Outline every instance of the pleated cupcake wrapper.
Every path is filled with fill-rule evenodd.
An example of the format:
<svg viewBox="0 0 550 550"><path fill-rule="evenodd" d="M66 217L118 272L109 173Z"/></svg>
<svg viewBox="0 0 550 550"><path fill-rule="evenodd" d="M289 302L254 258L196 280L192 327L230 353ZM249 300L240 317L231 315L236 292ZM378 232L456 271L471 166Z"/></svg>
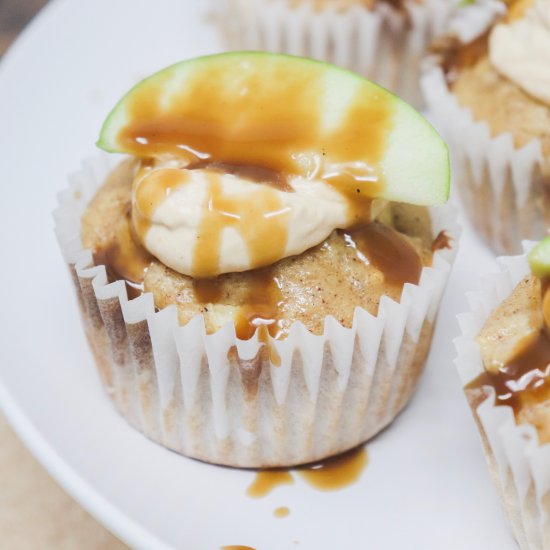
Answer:
<svg viewBox="0 0 550 550"><path fill-rule="evenodd" d="M360 4L342 10L329 2L322 9L315 6L315 0L294 3L289 0L215 0L214 12L224 35L226 44L231 49L264 50L311 57L336 64L359 73L391 90L417 107L423 105L418 83L420 75L420 61L433 38L446 30L446 24L457 3L455 0L425 0L422 4L412 1L405 4L406 14L392 9L386 2L377 2L372 10Z"/></svg>
<svg viewBox="0 0 550 550"><path fill-rule="evenodd" d="M492 138L488 123L474 120L472 113L468 108L460 106L456 98L449 90L441 67L434 65L422 76L421 86L434 123L444 136L451 146L455 188L459 193L470 220L476 229L496 253L520 253L522 239L538 240L546 234L546 228L550 227L550 202L547 189L550 185L550 158L543 159L541 141L534 139L522 148L516 148L512 133L504 133Z"/></svg>
<svg viewBox="0 0 550 550"><path fill-rule="evenodd" d="M86 331L102 380L115 405L130 423L154 440L181 453L207 461L245 467L281 466L307 462L344 451L370 438L394 419L409 399L423 369L441 296L455 255L459 233L454 214L448 207L432 211L434 234L444 228L454 240L452 249L435 252L432 268L424 268L419 286L406 284L399 304L383 296L377 317L356 307L352 329L343 328L332 316L325 319L323 335L312 335L299 321L293 324L285 341L271 341L281 359L281 366L271 365L267 349L255 336L247 341L237 340L233 324L228 324L214 334L206 334L203 316L197 316L184 326L179 326L175 305L156 312L150 292L128 302L123 280L108 284L104 266L94 266L91 251L83 250L80 240L81 214L112 166L108 156L85 162L84 169L70 177L71 187L59 195L59 208L54 212L57 236L77 289Z"/></svg>
<svg viewBox="0 0 550 550"><path fill-rule="evenodd" d="M511 407L495 406L495 393L491 388L486 399L482 397L476 400L467 392L468 399L481 434L488 464L504 508L509 519L515 537L522 550L540 550L550 548L550 444L539 444L536 427L526 424L517 424ZM481 355L475 339L490 314L503 300L509 296L517 284L530 272L526 255L499 258L501 272L483 280L481 291L468 294L471 311L457 316L463 335L454 341L458 354L456 364L464 386L477 377L484 370ZM525 243L526 250L531 248L534 243Z"/></svg>

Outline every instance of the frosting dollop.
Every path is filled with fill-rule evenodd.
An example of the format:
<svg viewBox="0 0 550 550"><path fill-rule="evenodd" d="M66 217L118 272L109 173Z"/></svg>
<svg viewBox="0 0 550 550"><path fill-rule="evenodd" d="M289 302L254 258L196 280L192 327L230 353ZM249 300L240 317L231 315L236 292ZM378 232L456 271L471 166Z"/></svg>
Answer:
<svg viewBox="0 0 550 550"><path fill-rule="evenodd" d="M499 73L514 82L530 95L546 104L550 104L550 0L535 0L532 5L527 9L521 18L509 20L496 25L489 36L489 57L492 64Z"/></svg>
<svg viewBox="0 0 550 550"><path fill-rule="evenodd" d="M368 197L352 200L328 181L296 175L290 176L283 182L259 182L221 169L208 167L193 168L182 166L173 161L142 167L135 176L133 187L132 217L134 230L142 245L165 265L180 273L199 278L216 276L224 273L245 271L269 265L286 257L299 254L323 241L334 229L348 227L363 218L366 223L384 201L376 200L374 205ZM362 190L358 187L351 190L360 196Z"/></svg>

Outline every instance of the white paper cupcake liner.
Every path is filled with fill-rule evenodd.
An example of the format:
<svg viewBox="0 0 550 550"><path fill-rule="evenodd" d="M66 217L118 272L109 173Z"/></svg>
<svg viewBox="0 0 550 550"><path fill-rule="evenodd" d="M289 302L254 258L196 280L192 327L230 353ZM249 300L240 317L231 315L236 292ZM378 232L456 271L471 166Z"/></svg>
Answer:
<svg viewBox="0 0 550 550"><path fill-rule="evenodd" d="M543 158L540 140L533 140L521 148L515 148L513 134L505 133L492 137L488 123L474 120L472 113L468 108L460 106L456 98L449 90L441 67L433 66L422 76L421 85L432 120L449 143L452 155L454 188L458 190L470 220L477 231L496 253L521 253L521 241L525 239L537 240L543 237L550 226L550 159Z"/></svg>
<svg viewBox="0 0 550 550"><path fill-rule="evenodd" d="M420 73L420 62L433 38L446 30L446 25L457 4L456 0L426 0L422 3L411 1L405 3L405 12L400 12L383 2L377 2L372 10L359 3L345 8L338 7L336 2L329 2L321 8L315 5L315 0L296 2L289 0L215 0L213 8L219 26L222 30L227 48L237 50L266 50L310 57L339 65L359 73L387 88L417 107L423 103L418 84Z"/></svg>
<svg viewBox="0 0 550 550"><path fill-rule="evenodd" d="M233 324L228 324L214 334L206 334L203 317L197 316L184 326L179 326L175 305L156 312L150 292L128 302L124 281L108 284L104 266L94 266L90 250L83 250L80 240L81 214L112 166L111 158L105 156L86 162L82 171L72 175L70 188L59 195L59 206L55 212L57 238L75 281L85 327L104 386L120 412L137 428L152 439L180 453L212 462L245 467L282 466L308 462L342 452L368 439L392 421L408 401L421 374L429 347L438 307L456 250L459 235L454 213L448 207L432 210L433 235L444 229L453 238L453 247L435 252L432 267L424 268L419 285L405 284L400 304L383 297L376 317L356 307L352 329L343 328L333 317L326 317L323 335L312 335L299 321L293 324L285 341L271 341L281 358L281 366L272 366L266 349L256 336L247 341L237 340Z"/></svg>
<svg viewBox="0 0 550 550"><path fill-rule="evenodd" d="M495 406L494 390L490 390L487 398L478 403L469 398L476 422L480 430L488 464L515 537L522 550L541 550L550 548L550 444L539 445L536 427L526 424L517 424L512 409L505 406ZM475 339L490 314L503 300L509 296L517 284L530 272L526 255L499 258L501 272L483 280L482 290L468 295L471 311L457 316L463 335L454 341L458 354L456 362L464 387L484 371L480 351ZM525 243L527 251L535 243Z"/></svg>

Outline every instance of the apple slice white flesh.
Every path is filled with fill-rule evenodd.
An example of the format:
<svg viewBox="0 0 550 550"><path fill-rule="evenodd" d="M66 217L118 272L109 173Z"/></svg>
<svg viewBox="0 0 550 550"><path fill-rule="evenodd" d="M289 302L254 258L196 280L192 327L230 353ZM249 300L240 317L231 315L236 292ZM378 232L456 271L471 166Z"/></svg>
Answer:
<svg viewBox="0 0 550 550"><path fill-rule="evenodd" d="M429 123L409 105L383 88L349 71L309 59L277 54L253 52L235 52L203 57L181 62L148 77L128 92L115 107L103 125L97 146L111 152L129 153L144 157L197 156L217 162L248 165L313 177L336 178L364 196L422 205L439 205L448 199L450 172L447 146Z"/></svg>

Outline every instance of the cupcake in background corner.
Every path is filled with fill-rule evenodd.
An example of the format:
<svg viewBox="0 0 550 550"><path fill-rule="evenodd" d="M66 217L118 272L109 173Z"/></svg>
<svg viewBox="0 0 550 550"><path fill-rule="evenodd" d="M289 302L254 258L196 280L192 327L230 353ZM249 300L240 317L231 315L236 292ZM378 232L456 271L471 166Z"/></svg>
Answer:
<svg viewBox="0 0 550 550"><path fill-rule="evenodd" d="M550 237L547 237L526 255L501 258L501 272L485 281L484 290L470 296L471 312L458 316L463 335L454 342L458 352L456 363L464 385L464 390L481 434L488 465L521 550L542 550L550 548Z"/></svg>
<svg viewBox="0 0 550 550"><path fill-rule="evenodd" d="M458 19L451 25L456 32L434 46L435 55L430 59L422 80L423 92L435 123L446 137L451 147L455 178L455 187L460 195L466 211L476 230L496 253L519 253L522 239L537 239L543 237L550 223L550 0L516 0L507 6L498 2L486 2L468 13L469 19Z"/></svg>
<svg viewBox="0 0 550 550"><path fill-rule="evenodd" d="M447 22L456 9L459 0L215 0L212 8L227 48L233 50L262 50L306 56L336 64L354 71L387 88L419 109L423 103L418 83L421 61L430 42L447 29Z"/></svg>

